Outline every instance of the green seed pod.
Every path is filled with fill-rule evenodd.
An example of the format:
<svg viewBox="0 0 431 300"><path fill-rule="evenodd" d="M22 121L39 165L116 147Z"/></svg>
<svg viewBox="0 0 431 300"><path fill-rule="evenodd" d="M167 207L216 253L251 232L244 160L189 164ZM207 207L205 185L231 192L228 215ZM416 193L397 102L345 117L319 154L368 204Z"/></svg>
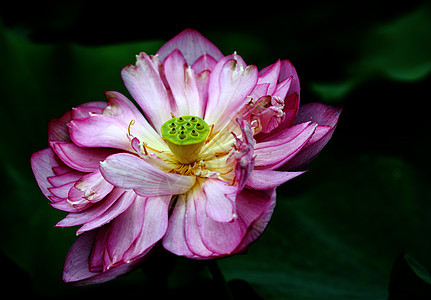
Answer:
<svg viewBox="0 0 431 300"><path fill-rule="evenodd" d="M161 133L167 144L175 156L181 163L188 164L193 163L196 159L210 131L210 129L208 125L202 118L194 116L181 116L181 117L170 119L161 126Z"/></svg>

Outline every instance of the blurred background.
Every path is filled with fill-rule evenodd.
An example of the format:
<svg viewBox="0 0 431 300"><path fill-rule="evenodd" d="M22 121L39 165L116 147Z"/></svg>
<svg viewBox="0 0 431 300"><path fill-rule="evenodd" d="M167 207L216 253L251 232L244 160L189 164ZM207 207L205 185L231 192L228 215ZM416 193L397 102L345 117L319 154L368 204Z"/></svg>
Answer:
<svg viewBox="0 0 431 300"><path fill-rule="evenodd" d="M251 246L248 253L220 260L219 264L237 299L401 299L430 298L431 242L430 152L429 108L431 80L431 3L412 1L380 5L374 1L364 0L359 3L311 1L305 2L283 2L280 6L260 3L243 6L238 3L226 5L210 3L196 5L135 3L126 1L98 4L87 1L17 2L0 4L0 156L1 198L0 203L0 269L7 279L2 279L2 291L13 291L14 295L32 295L44 298L70 298L93 295L107 298L118 293L148 299L159 292L157 285L150 284L153 275L164 270L169 274L168 286L170 295L203 295L211 286L208 273L201 263L162 254L145 268L105 284L86 287L71 287L61 282L62 268L67 252L75 238L75 228L62 229L53 227L66 214L52 208L39 190L30 168L31 153L47 147L47 122L83 102L104 100L103 91L116 90L128 95L120 76L121 67L135 62L135 55L142 51L152 55L169 39L187 27L196 29L209 39L226 55L236 51L248 63L263 68L279 59L289 59L297 69L301 84L301 103L319 102L344 108L334 136L322 153L308 168L309 172L278 188L277 206L269 226L259 241Z"/></svg>

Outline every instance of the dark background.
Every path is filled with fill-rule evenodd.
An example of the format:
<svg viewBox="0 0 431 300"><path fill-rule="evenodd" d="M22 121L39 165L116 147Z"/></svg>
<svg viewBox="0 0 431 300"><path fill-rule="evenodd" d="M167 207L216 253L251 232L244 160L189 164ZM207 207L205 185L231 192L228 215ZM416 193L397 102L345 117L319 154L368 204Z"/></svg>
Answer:
<svg viewBox="0 0 431 300"><path fill-rule="evenodd" d="M206 295L212 288L209 275L202 263L164 255L155 258L147 267L108 283L89 287L70 287L61 281L62 266L68 249L75 238L74 229L53 228L65 214L50 207L38 188L30 169L30 157L33 152L47 147L47 122L61 115L72 107L88 101L103 101L103 91L116 90L127 94L120 77L121 67L135 62L135 55L142 51L152 55L169 39L187 27L195 28L208 38L226 55L236 51L248 63L262 68L280 58L291 60L298 72L301 84L301 103L320 102L344 108L338 126L331 141L305 174L279 187L277 206L268 228L259 241L250 247L248 254L223 259L219 263L237 298L253 292L265 299L372 299L429 297L431 257L430 149L429 114L431 67L431 3L411 1L381 5L365 0L356 4L315 1L274 4L264 3L242 5L238 3L162 4L153 5L126 1L98 4L81 1L44 3L10 3L0 9L0 173L2 197L0 201L1 255L2 291L12 291L16 295L34 295L43 297L62 298L93 295L106 298L118 292L143 299L162 291L150 282L157 272L169 274L168 287L171 295Z"/></svg>

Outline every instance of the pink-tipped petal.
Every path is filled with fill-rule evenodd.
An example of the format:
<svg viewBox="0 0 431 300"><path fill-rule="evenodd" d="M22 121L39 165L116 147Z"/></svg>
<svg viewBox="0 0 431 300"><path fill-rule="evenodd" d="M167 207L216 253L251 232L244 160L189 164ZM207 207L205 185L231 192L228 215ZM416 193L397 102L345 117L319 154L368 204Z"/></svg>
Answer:
<svg viewBox="0 0 431 300"><path fill-rule="evenodd" d="M211 56L207 54L203 54L195 61L191 67L195 72L195 74L199 74L205 71L212 71L217 63L217 60L216 60Z"/></svg>
<svg viewBox="0 0 431 300"><path fill-rule="evenodd" d="M162 124L171 118L170 112L174 111L167 91L159 74L158 70L149 56L142 52L137 58L136 64L134 66L130 65L122 69L121 75L125 85L129 92L142 109L145 115L149 120L155 129L159 132Z"/></svg>
<svg viewBox="0 0 431 300"><path fill-rule="evenodd" d="M277 135L271 136L272 140L257 143L255 150L256 159L255 160L255 166L261 169L268 169L273 170L281 166L294 157L308 141L314 133L317 124L315 123L306 122L301 124L296 125L284 131Z"/></svg>
<svg viewBox="0 0 431 300"><path fill-rule="evenodd" d="M212 56L216 61L220 60L223 56L219 49L200 33L192 29L186 29L180 33L162 46L157 53L159 56L161 61L164 61L167 56L176 49L180 50L186 60L187 64L191 66L198 58L204 54L208 54Z"/></svg>
<svg viewBox="0 0 431 300"><path fill-rule="evenodd" d="M169 218L167 230L162 242L164 248L170 252L180 256L193 257L196 255L189 249L186 241L185 230L185 222L186 206L186 202L183 195L179 195L172 213Z"/></svg>
<svg viewBox="0 0 431 300"><path fill-rule="evenodd" d="M99 170L88 174L79 179L69 191L68 194L68 199L73 207L75 203L79 203L82 201L88 202L95 203L101 200L113 190L114 186L112 185L104 179Z"/></svg>
<svg viewBox="0 0 431 300"><path fill-rule="evenodd" d="M147 197L145 203L145 209L143 215L138 215L135 217L143 219L141 230L135 241L128 251L124 254L123 261L127 262L138 257L147 251L165 235L168 225L168 218L169 206L171 198L170 196L166 196L162 197ZM138 196L135 201L143 201L144 199Z"/></svg>
<svg viewBox="0 0 431 300"><path fill-rule="evenodd" d="M295 68L289 60L282 60L281 63L279 77L279 82L281 82L285 80L290 77L292 77L292 82L289 91L286 96L286 97L294 94L297 94L299 98L300 90L300 85L298 75Z"/></svg>
<svg viewBox="0 0 431 300"><path fill-rule="evenodd" d="M262 235L270 220L276 204L276 195L275 188L265 191L261 191L257 193L256 191L244 190L238 197L238 212L239 214L246 224L248 229L241 244L235 250L235 252L242 252L253 242Z"/></svg>
<svg viewBox="0 0 431 300"><path fill-rule="evenodd" d="M206 258L210 257L215 254L207 248L204 244L200 233L198 228L196 216L196 209L195 202L200 200L198 199L203 196L201 191L197 191L194 193L189 193L186 200L180 199L186 202L185 221L185 237L188 248L197 256L200 258Z"/></svg>
<svg viewBox="0 0 431 300"><path fill-rule="evenodd" d="M206 112L205 119L209 124L215 124L215 130L219 130L223 126L232 120L236 118L235 115L240 108L247 102L247 97L255 87L258 77L258 72L256 66L247 66L243 65L242 60L236 55L237 59L220 60L211 74L209 85L209 95Z"/></svg>
<svg viewBox="0 0 431 300"><path fill-rule="evenodd" d="M231 222L225 223L215 221L208 217L206 210L206 197L196 197L194 202L196 211L196 219L202 241L206 248L220 255L226 255L231 254L243 239L246 229L245 225L240 217Z"/></svg>
<svg viewBox="0 0 431 300"><path fill-rule="evenodd" d="M111 193L102 201L95 205L93 205L85 210L80 212L69 213L66 217L56 224L56 226L61 227L68 227L85 224L97 218L105 213L121 196L125 192L121 189L116 189Z"/></svg>
<svg viewBox="0 0 431 300"><path fill-rule="evenodd" d="M266 190L274 188L300 175L305 172L286 172L267 170L260 170L256 169L251 173L246 184L247 188L255 190Z"/></svg>
<svg viewBox="0 0 431 300"><path fill-rule="evenodd" d="M236 141L235 146L235 150L233 154L237 162L235 168L235 175L238 186L238 191L241 191L244 187L247 181L250 174L254 168L255 164L254 148L257 143L253 137L253 131L249 122L239 119L236 120L239 125L242 133L242 139L240 139L234 135Z"/></svg>
<svg viewBox="0 0 431 300"><path fill-rule="evenodd" d="M273 95L277 87L278 78L279 78L281 64L279 59L277 62L267 67L259 72L258 84L267 83L269 84L267 94L269 95Z"/></svg>
<svg viewBox="0 0 431 300"><path fill-rule="evenodd" d="M68 252L63 271L63 280L68 283L71 283L75 285L83 285L100 283L108 281L133 270L143 262L141 258L129 263L122 264L116 267L111 268L104 272L94 270L90 272L90 258L92 257L94 245L97 245L98 230L87 232L78 237Z"/></svg>
<svg viewBox="0 0 431 300"><path fill-rule="evenodd" d="M315 132L311 138L299 153L291 160L280 168L284 170L297 170L302 168L309 164L321 151L325 145L329 142L335 129L341 112L341 108L334 108L318 103L311 103L300 107L295 123L301 122L306 120L316 122L320 125L316 128Z"/></svg>
<svg viewBox="0 0 431 300"><path fill-rule="evenodd" d="M70 183L74 183L78 180L85 175L85 173L73 170L69 170L71 171L58 175L52 176L47 178L53 187L57 187Z"/></svg>
<svg viewBox="0 0 431 300"><path fill-rule="evenodd" d="M235 201L236 193L238 188L218 179L208 179L203 183L202 188L205 194L206 198L206 211L209 217L215 221L220 222L229 222L233 220L236 216L236 210Z"/></svg>
<svg viewBox="0 0 431 300"><path fill-rule="evenodd" d="M129 151L134 151L127 136L128 130L128 124L123 123L115 118L102 115L94 115L85 119L73 120L69 123L69 128L72 140L75 144L81 147L103 147L119 149Z"/></svg>
<svg viewBox="0 0 431 300"><path fill-rule="evenodd" d="M146 161L134 155L125 153L110 155L105 161L101 163L101 171L106 180L115 186L134 190L139 195L148 197L157 196L166 196L186 193L194 185L196 178L193 176L187 176L164 172L153 166Z"/></svg>
<svg viewBox="0 0 431 300"><path fill-rule="evenodd" d="M141 233L144 220L145 207L147 199L148 198L137 196L127 210L126 210L111 222L110 227L109 236L107 240L107 249L112 265L122 261L126 262L129 260L123 259L125 253L133 244Z"/></svg>
<svg viewBox="0 0 431 300"><path fill-rule="evenodd" d="M60 159L68 166L73 169L83 172L92 172L99 168L100 161L102 161L108 156L117 152L119 152L113 149L101 148L88 148L80 147L72 143L66 142L51 142L50 144L52 148Z"/></svg>
<svg viewBox="0 0 431 300"><path fill-rule="evenodd" d="M179 50L174 50L165 60L163 64L166 78L176 103L176 109L174 113L180 116L185 115L203 116L204 105L201 100L198 88L196 83L193 69L187 66L187 63Z"/></svg>
<svg viewBox="0 0 431 300"><path fill-rule="evenodd" d="M51 141L63 141L67 142L70 141L70 138L68 129L67 124L72 118L72 111L69 111L59 118L49 121L48 126L48 140Z"/></svg>
<svg viewBox="0 0 431 300"><path fill-rule="evenodd" d="M53 151L49 148L42 150L37 152L32 155L31 160L31 167L36 180L42 192L47 198L52 195L49 190L52 186L48 179L48 178L56 175L53 170L54 166L55 167L61 166L56 159Z"/></svg>
<svg viewBox="0 0 431 300"><path fill-rule="evenodd" d="M90 221L85 223L82 227L77 230L77 234L80 234L84 232L89 231L102 226L110 222L111 221L123 212L132 204L136 197L136 194L132 191L127 191L123 193L119 197L101 214L97 217Z"/></svg>

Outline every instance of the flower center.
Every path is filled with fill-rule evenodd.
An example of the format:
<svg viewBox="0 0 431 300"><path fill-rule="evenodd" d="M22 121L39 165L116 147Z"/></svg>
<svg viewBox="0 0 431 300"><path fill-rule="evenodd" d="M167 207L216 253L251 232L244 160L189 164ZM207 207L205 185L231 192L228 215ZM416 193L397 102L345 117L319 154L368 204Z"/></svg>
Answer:
<svg viewBox="0 0 431 300"><path fill-rule="evenodd" d="M162 136L165 140L168 146L179 162L186 164L192 164L197 158L203 145L204 145L207 137L210 131L210 129L208 125L202 118L194 116L180 116L182 117L173 118L164 123L161 127Z"/></svg>

